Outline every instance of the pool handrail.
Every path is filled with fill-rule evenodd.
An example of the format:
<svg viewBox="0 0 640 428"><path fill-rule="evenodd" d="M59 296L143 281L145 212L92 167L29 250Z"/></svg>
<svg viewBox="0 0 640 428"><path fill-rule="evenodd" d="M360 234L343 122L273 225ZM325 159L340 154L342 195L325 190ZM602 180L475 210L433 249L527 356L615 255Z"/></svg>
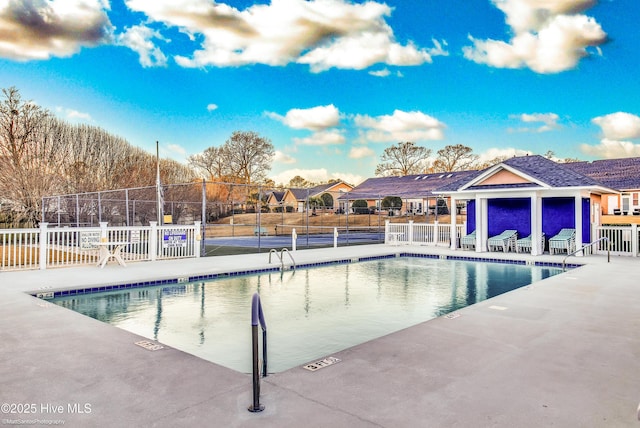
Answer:
<svg viewBox="0 0 640 428"><path fill-rule="evenodd" d="M260 405L259 399L260 393L260 376L259 363L258 340L258 323L261 326L263 335L262 341L263 343L263 360L262 373L264 378L268 375L267 368L267 328L260 300L259 293L255 292L252 298L251 318L252 332L252 349L253 371L253 404L247 409L251 412L260 412L264 409L264 405Z"/></svg>
<svg viewBox="0 0 640 428"><path fill-rule="evenodd" d="M281 271L284 271L284 253L287 253L292 262L293 269L295 270L296 266L296 263L293 257L287 248L281 248L280 253L275 249L270 249L269 254L269 259L268 261L270 265L271 261L271 255L274 254L278 257L281 263Z"/></svg>
<svg viewBox="0 0 640 428"><path fill-rule="evenodd" d="M608 245L607 246L607 261L609 264L610 260L610 248L611 244L609 238L607 237L602 237L598 239L581 247L581 248L577 249L572 252L567 254L564 258L562 262L562 270L565 271L565 265L566 259L570 256L582 251L587 248L592 246L598 242L606 240Z"/></svg>

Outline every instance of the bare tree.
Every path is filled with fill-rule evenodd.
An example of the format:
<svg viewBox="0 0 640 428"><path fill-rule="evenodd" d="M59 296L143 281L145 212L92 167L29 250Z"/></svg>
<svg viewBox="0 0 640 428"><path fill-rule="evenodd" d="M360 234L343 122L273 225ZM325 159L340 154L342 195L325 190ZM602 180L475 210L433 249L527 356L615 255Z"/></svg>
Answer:
<svg viewBox="0 0 640 428"><path fill-rule="evenodd" d="M246 184L257 183L263 181L270 170L275 153L274 147L270 140L260 136L256 133L251 131L246 132L234 131L231 136L224 144L224 149L227 153L230 167L232 174L242 182Z"/></svg>
<svg viewBox="0 0 640 428"><path fill-rule="evenodd" d="M49 194L60 188L61 177L59 168L63 155L59 142L62 130L58 121L51 117L48 111L31 102L22 101L19 91L14 87L2 90L4 98L0 103L0 157L2 164L0 171L0 192L3 196L3 203L9 205L17 222L24 222L37 225L42 196Z"/></svg>
<svg viewBox="0 0 640 428"><path fill-rule="evenodd" d="M208 147L203 153L190 156L188 159L189 165L204 174L207 179L223 179L231 174L229 158L225 145L221 147Z"/></svg>
<svg viewBox="0 0 640 428"><path fill-rule="evenodd" d="M438 157L434 162L432 168L434 172L446 172L470 170L475 168L475 165L478 159L478 155L473 154L471 148L460 144L455 145L448 145L437 151Z"/></svg>
<svg viewBox="0 0 640 428"><path fill-rule="evenodd" d="M397 145L393 145L385 149L381 158L381 163L377 165L375 172L376 176L402 176L422 173L427 169L428 159L431 153L431 150L417 145L412 142L401 142Z"/></svg>

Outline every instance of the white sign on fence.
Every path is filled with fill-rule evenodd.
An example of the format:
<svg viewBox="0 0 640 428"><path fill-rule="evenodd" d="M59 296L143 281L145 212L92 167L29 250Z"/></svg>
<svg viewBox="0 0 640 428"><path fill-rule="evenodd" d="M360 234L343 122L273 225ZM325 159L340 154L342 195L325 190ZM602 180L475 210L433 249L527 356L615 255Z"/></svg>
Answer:
<svg viewBox="0 0 640 428"><path fill-rule="evenodd" d="M172 229L170 230L165 230L163 233L163 242L162 244L163 248L186 248L187 244L187 234L186 230L182 229Z"/></svg>
<svg viewBox="0 0 640 428"><path fill-rule="evenodd" d="M81 231L79 235L80 249L85 250L93 249L97 248L97 245L100 241L101 235L101 231L97 230L98 231Z"/></svg>

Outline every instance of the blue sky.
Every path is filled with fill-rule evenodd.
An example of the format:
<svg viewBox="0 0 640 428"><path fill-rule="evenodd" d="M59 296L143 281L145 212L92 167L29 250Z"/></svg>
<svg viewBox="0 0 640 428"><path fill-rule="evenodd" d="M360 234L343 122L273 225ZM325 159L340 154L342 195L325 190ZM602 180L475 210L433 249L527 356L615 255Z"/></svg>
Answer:
<svg viewBox="0 0 640 428"><path fill-rule="evenodd" d="M338 177L355 184L372 175L385 147L409 140L434 151L455 143L469 146L485 160L501 155L543 154L552 149L559 158L595 159L640 156L640 38L637 26L640 4L637 0L431 0L413 1L281 0L216 2L205 0L0 0L0 87L17 86L22 95L71 122L99 126L154 154L156 141L160 141L161 156L181 161L211 146L219 146L235 131L254 131L271 140L277 152L270 176L278 183L287 183L295 174L316 182Z"/></svg>

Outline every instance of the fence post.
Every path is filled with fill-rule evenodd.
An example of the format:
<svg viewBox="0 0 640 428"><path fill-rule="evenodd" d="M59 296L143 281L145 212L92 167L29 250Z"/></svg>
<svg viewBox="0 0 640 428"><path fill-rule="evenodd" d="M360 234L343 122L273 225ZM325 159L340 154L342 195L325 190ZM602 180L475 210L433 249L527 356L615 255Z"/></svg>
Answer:
<svg viewBox="0 0 640 428"><path fill-rule="evenodd" d="M439 229L438 222L436 219L434 222L434 231L433 235L434 239L434 245L437 246L439 241ZM437 211L437 206L436 209Z"/></svg>
<svg viewBox="0 0 640 428"><path fill-rule="evenodd" d="M639 242L638 235L638 225L636 224L632 224L631 227L632 248L632 256L636 257L637 255L638 257L638 240Z"/></svg>
<svg viewBox="0 0 640 428"><path fill-rule="evenodd" d="M197 259L201 256L201 250L200 241L202 240L201 233L201 223L196 221L197 222L194 222L195 227L194 236L194 254Z"/></svg>
<svg viewBox="0 0 640 428"><path fill-rule="evenodd" d="M414 224L413 220L409 220L408 225L408 244L412 246L413 242L414 228L413 229Z"/></svg>
<svg viewBox="0 0 640 428"><path fill-rule="evenodd" d="M297 248L297 235L295 227L294 229L293 227L291 235L292 243L292 251L294 251L295 252Z"/></svg>
<svg viewBox="0 0 640 428"><path fill-rule="evenodd" d="M44 271L47 267L48 259L48 243L49 243L47 226L49 226L47 222L40 223L39 242L40 243L39 248L39 268Z"/></svg>
<svg viewBox="0 0 640 428"><path fill-rule="evenodd" d="M100 241L103 242L108 242L108 235L107 228L108 222L101 222L99 223L100 231Z"/></svg>
<svg viewBox="0 0 640 428"><path fill-rule="evenodd" d="M389 243L389 225L390 223L388 219L386 220L385 221L385 226L384 233L385 231L384 239L384 243L387 244Z"/></svg>
<svg viewBox="0 0 640 428"><path fill-rule="evenodd" d="M158 248L158 234L157 221L149 221L150 228L149 243L149 248L148 248L150 260L154 262L157 258Z"/></svg>

